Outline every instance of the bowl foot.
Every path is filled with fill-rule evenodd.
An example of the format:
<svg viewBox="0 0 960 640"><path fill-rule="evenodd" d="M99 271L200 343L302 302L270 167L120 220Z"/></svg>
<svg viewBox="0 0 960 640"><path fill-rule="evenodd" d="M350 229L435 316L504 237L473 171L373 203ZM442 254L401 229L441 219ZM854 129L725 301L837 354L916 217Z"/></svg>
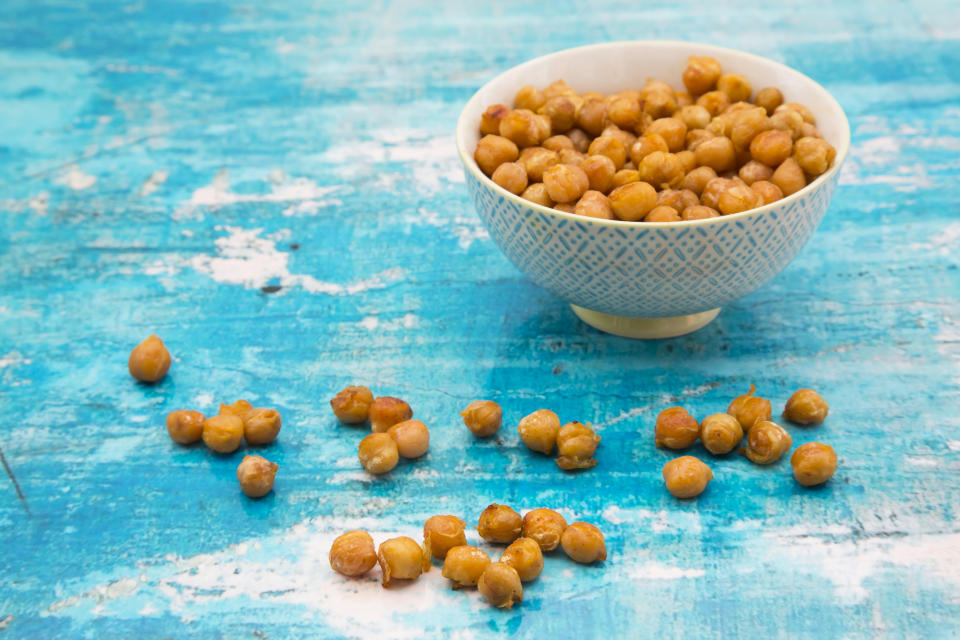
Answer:
<svg viewBox="0 0 960 640"><path fill-rule="evenodd" d="M711 322L720 313L720 308L693 314L671 317L648 318L620 316L598 312L574 305L570 305L574 312L583 322L601 331L619 336L636 339L658 339L676 337L696 331Z"/></svg>

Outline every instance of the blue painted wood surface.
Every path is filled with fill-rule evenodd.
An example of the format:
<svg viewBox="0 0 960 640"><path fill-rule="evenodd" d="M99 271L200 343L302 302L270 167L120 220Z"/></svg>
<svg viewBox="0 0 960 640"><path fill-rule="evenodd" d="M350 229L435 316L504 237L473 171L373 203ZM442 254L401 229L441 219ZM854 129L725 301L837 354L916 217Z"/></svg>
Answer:
<svg viewBox="0 0 960 640"><path fill-rule="evenodd" d="M0 638L111 637L631 637L956 637L960 632L960 372L958 253L960 249L960 15L954 2L879 3L870 12L858 3L707 3L594 4L444 3L168 2L56 2L6 0L0 10L0 445L8 477L0 479ZM854 131L851 155L826 221L796 261L767 286L730 307L698 334L661 342L635 342L602 335L577 322L567 305L529 283L496 251L470 207L454 148L452 130L461 105L488 77L536 55L586 43L635 38L691 39L741 48L782 61L822 82L846 108ZM493 500L524 509L551 505L606 531L610 556L603 566L581 567L555 556L513 612L492 611L473 593L449 592L435 569L412 586L382 591L375 579L349 582L329 572L326 556L332 536L349 527L416 536L427 515L455 512L471 522ZM791 428L795 443L826 440L841 456L838 474L826 487L806 491L792 481L787 460L761 469L738 457L712 461L716 479L699 501L677 502L661 487L660 468L671 455L652 447L652 423L658 410L680 401L699 417L720 410L752 382L778 406L798 386L818 387L832 404L829 420L815 429ZM243 498L233 475L239 458L173 445L161 423L167 411L184 406L206 411L241 396L282 411L281 438L263 453L281 465L275 492L259 502ZM339 387L356 381L407 399L433 430L429 456L375 480L365 476L354 458L361 432L336 423L326 401ZM513 428L520 416L542 406L597 425L603 438L596 470L569 476L522 448ZM162 335L176 358L169 376L153 388L131 382L124 364L130 348L152 331ZM481 396L503 404L507 422L497 442L475 442L460 424L457 411Z"/></svg>

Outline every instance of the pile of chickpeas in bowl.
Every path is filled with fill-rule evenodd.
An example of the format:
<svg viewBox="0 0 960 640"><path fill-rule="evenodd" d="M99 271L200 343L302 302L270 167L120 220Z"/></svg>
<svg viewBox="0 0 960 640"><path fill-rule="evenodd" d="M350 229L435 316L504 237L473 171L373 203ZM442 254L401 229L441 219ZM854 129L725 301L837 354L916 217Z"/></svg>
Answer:
<svg viewBox="0 0 960 640"><path fill-rule="evenodd" d="M796 193L830 168L836 156L836 149L820 136L813 113L802 104L786 101L778 88L765 87L755 93L747 77L723 71L719 60L706 56L690 57L681 78L687 91L675 91L669 84L651 79L639 90L630 89L607 95L595 92L579 93L559 79L541 90L528 84L517 91L512 108L502 104L490 105L481 116L479 141L473 154L479 168L500 187L535 204L593 218L639 222L677 222L714 218L755 209Z"/></svg>

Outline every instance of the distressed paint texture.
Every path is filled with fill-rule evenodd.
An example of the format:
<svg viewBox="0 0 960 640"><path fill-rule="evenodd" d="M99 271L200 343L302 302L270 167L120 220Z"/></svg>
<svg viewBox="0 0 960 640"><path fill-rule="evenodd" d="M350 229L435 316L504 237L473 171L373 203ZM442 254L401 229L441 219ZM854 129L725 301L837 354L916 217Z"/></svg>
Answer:
<svg viewBox="0 0 960 640"><path fill-rule="evenodd" d="M632 637L956 637L960 632L960 317L959 310L960 13L953 2L883 3L870 10L848 1L736 7L734 3L558 3L548 13L535 4L234 2L56 2L5 0L0 12L0 447L7 472L0 483L0 638L113 637ZM854 143L830 212L812 241L783 273L694 335L658 342L634 342L599 334L577 322L567 305L529 283L495 250L469 204L451 134L462 103L492 74L534 56L574 45L631 38L691 39L746 49L795 66L830 89L850 114ZM492 500L524 509L546 505L602 526L611 552L605 566L581 567L555 556L513 612L492 611L473 593L450 593L435 570L415 585L383 591L374 580L346 581L328 571L325 557L333 535L351 526L415 536L430 513L455 513L471 521ZM653 417L678 399L698 417L720 410L753 381L778 407L797 386L815 386L832 402L828 422L814 429L792 428L794 441L824 440L836 446L841 468L828 486L807 491L794 484L786 461L761 469L737 457L714 461L715 482L697 502L676 502L661 488L660 467L671 456L651 446ZM161 423L166 411L187 406L208 412L240 396L282 411L281 438L264 453L281 465L275 492L259 502L243 499L233 475L239 458L171 444ZM354 457L361 431L336 424L326 402L335 389L356 381L407 399L433 430L430 454L377 480L362 474ZM521 448L513 427L520 416L541 406L599 425L603 438L596 470L572 476ZM128 350L151 331L162 335L176 357L170 375L154 388L133 383L124 369ZM507 424L497 441L476 442L459 423L458 410L480 396L503 403Z"/></svg>

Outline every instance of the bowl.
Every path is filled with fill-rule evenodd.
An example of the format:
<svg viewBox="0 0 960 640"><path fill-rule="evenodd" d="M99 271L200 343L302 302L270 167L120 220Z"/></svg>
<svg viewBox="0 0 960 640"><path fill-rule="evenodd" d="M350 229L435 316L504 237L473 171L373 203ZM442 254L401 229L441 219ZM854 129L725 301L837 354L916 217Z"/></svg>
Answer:
<svg viewBox="0 0 960 640"><path fill-rule="evenodd" d="M840 105L823 87L804 75L777 62L748 53L706 44L671 41L639 41L600 44L565 50L528 61L497 76L476 92L463 109L457 125L457 144L471 198L492 239L509 260L530 279L569 303L580 320L602 331L631 338L666 338L698 330L716 317L722 307L759 288L782 270L807 242L825 214L850 144L849 123ZM814 113L821 134L838 152L831 168L800 191L771 204L745 212L705 220L661 223L640 223L589 218L540 206L504 190L482 173L473 158L482 111L496 102L511 105L516 91L527 83L541 88L560 78L579 92L594 91L609 93L642 86L651 76L682 90L681 76L690 55L711 56L720 61L725 71L744 74L755 89L770 86L780 88L786 101L803 103Z"/></svg>

